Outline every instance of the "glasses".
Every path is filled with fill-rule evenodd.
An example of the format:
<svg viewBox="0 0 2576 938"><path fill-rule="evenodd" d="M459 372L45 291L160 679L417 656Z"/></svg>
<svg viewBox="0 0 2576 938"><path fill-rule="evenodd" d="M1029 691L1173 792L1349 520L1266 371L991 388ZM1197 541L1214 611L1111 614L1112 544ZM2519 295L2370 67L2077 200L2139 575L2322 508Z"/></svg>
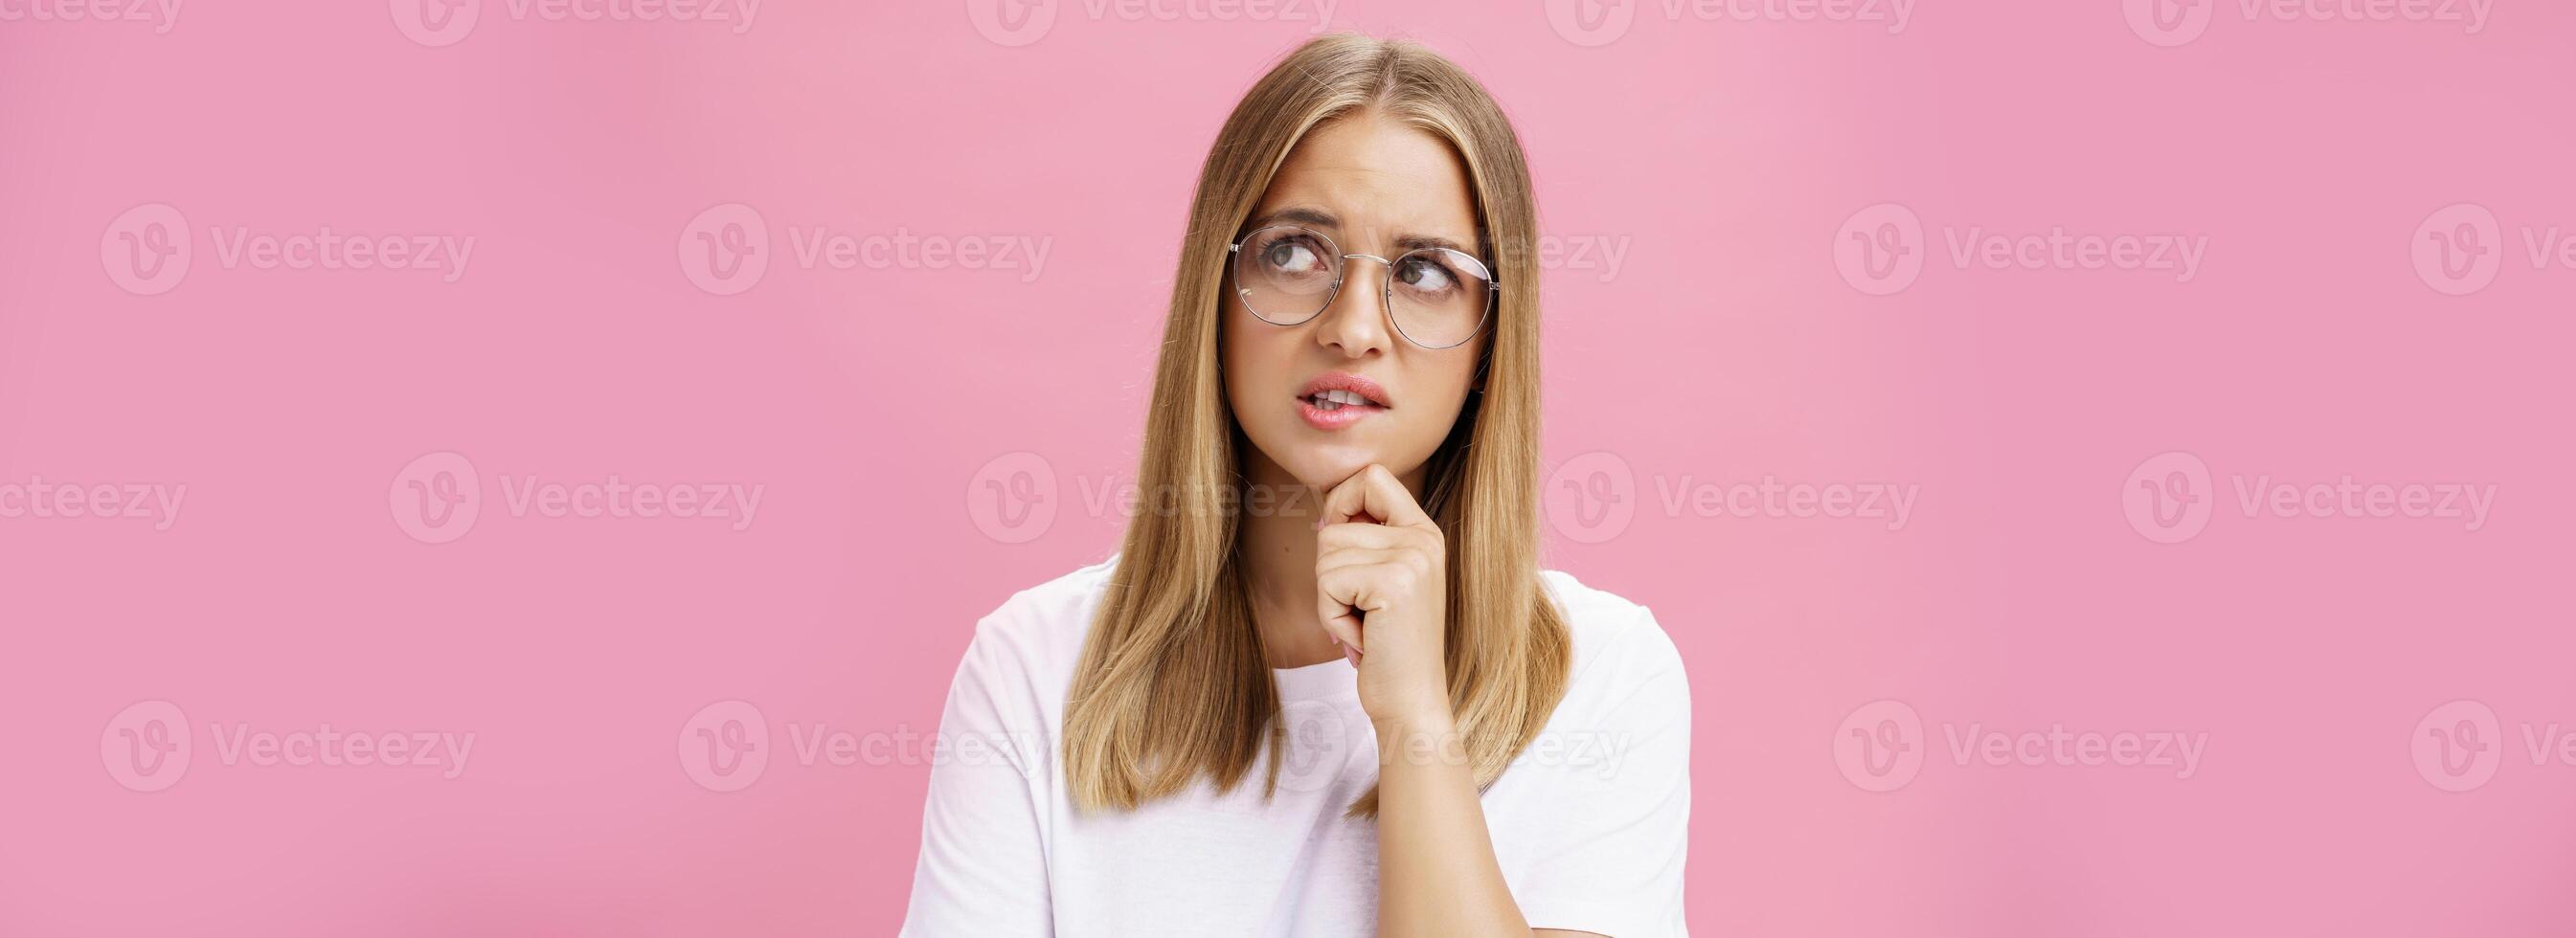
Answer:
<svg viewBox="0 0 2576 938"><path fill-rule="evenodd" d="M1481 331L1499 287L1491 270L1475 257L1459 251L1436 247L1414 249L1392 260L1368 254L1340 252L1332 239L1317 231L1282 224L1254 230L1230 246L1232 273L1238 297L1247 311L1262 321L1282 326L1301 325L1329 307L1345 280L1345 259L1362 259L1388 265L1383 304L1397 331L1412 343L1431 349L1445 349L1465 343Z"/></svg>

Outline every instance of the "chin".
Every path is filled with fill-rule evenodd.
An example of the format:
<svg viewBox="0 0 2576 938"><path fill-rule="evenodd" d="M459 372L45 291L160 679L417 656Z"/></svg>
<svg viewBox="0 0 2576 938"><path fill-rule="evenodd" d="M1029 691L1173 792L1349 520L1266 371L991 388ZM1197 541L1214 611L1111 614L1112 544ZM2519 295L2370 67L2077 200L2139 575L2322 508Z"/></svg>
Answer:
<svg viewBox="0 0 2576 938"><path fill-rule="evenodd" d="M1402 465L1380 447L1351 443L1337 442L1328 444L1311 444L1286 467L1291 475L1300 482L1326 492L1372 464L1383 464L1400 477L1413 467Z"/></svg>

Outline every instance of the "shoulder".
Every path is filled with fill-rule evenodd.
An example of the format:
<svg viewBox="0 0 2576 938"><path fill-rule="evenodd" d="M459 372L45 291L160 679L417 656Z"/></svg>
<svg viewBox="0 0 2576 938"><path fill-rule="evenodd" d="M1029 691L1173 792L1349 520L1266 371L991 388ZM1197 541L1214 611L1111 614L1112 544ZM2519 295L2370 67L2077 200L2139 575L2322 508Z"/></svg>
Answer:
<svg viewBox="0 0 2576 938"><path fill-rule="evenodd" d="M1013 593L977 621L962 667L972 670L1005 671L1021 676L1037 701L1060 700L1080 655L1094 615L1116 569L1117 555L1113 555Z"/></svg>
<svg viewBox="0 0 2576 938"><path fill-rule="evenodd" d="M1687 706L1687 676L1679 650L1651 608L1614 593L1584 583L1570 573L1549 569L1541 572L1542 588L1557 604L1569 629L1573 652L1565 705L1600 702L1605 698L1624 698L1650 684L1667 687Z"/></svg>

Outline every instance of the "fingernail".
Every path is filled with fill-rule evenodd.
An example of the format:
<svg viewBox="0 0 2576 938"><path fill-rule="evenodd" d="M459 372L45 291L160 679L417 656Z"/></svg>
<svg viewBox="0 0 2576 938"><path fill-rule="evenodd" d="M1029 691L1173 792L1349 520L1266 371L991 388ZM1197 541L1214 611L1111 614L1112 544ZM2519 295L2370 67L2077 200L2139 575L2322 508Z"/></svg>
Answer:
<svg viewBox="0 0 2576 938"><path fill-rule="evenodd" d="M1347 646L1344 646L1345 658L1354 665L1358 665L1359 656L1359 652Z"/></svg>

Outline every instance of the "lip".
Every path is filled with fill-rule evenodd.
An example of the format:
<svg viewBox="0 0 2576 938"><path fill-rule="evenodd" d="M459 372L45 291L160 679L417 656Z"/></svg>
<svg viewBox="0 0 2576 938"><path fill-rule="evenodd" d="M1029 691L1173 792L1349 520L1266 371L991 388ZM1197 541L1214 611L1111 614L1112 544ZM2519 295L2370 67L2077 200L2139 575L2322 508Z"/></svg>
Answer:
<svg viewBox="0 0 2576 938"><path fill-rule="evenodd" d="M1379 384L1361 375L1337 371L1320 375L1309 381L1297 395L1296 399L1302 417L1313 427L1326 431L1343 429L1388 409L1389 396ZM1328 411L1318 407L1307 399L1317 394L1336 390L1356 394L1368 400L1369 404L1347 405Z"/></svg>

